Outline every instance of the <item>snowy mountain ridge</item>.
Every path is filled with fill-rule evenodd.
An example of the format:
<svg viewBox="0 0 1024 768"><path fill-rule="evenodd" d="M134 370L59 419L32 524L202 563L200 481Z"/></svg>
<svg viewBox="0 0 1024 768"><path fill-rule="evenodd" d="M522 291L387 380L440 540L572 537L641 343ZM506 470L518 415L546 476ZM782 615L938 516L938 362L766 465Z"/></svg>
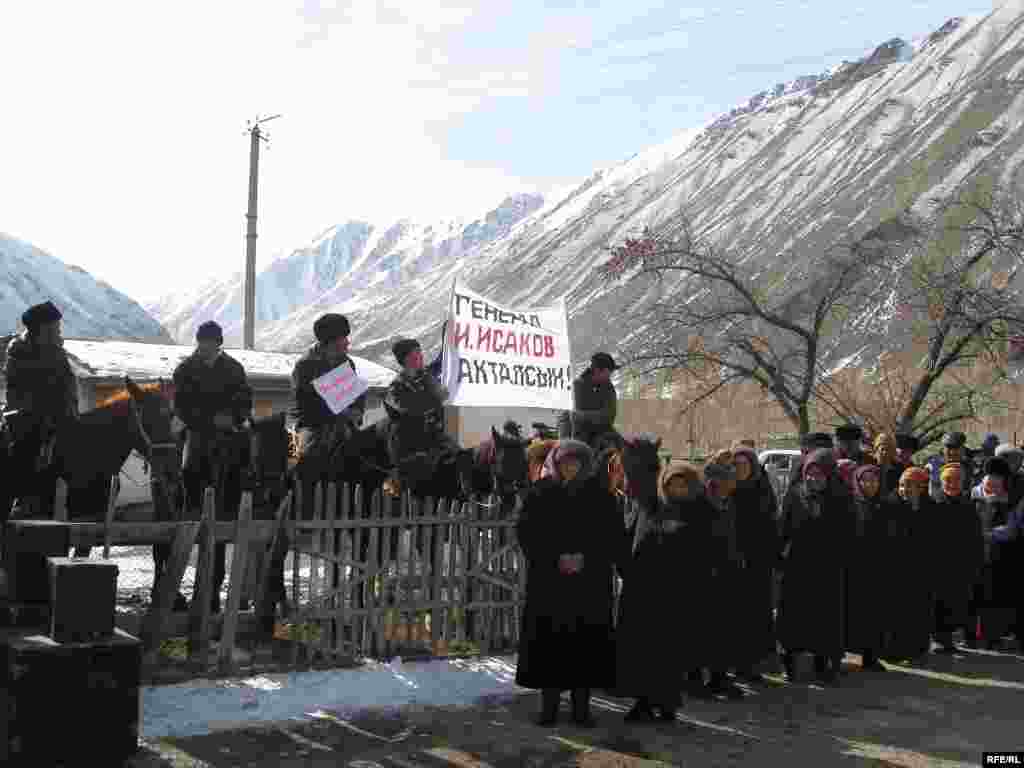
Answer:
<svg viewBox="0 0 1024 768"><path fill-rule="evenodd" d="M143 341L171 342L170 337L160 324L132 299L77 266L66 264L48 253L21 240L0 232L0 335L13 334L21 330L21 315L29 306L51 299L63 313L63 333L67 336Z"/></svg>
<svg viewBox="0 0 1024 768"><path fill-rule="evenodd" d="M390 341L398 334L419 336L428 350L437 346L448 291L455 278L507 305L543 306L565 295L570 307L573 350L582 361L597 347L622 354L642 351L645 323L642 310L654 297L638 285L609 285L596 273L609 248L642 231L686 215L695 231L742 253L754 269L788 269L837 242L856 240L884 221L907 211L923 211L931 198L950 192L982 174L1001 185L1019 184L1024 143L1024 0L1011 0L985 17L951 19L936 31L911 43L893 37L862 58L763 91L700 129L686 131L611 168L600 170L559 200L549 201L516 221L507 231L470 249L453 249L425 258L379 254L354 266L329 290L294 305L292 312L258 324L257 344L268 349L297 349L309 340L312 321L324 310L348 313L353 326L353 344L362 354L388 361Z"/></svg>

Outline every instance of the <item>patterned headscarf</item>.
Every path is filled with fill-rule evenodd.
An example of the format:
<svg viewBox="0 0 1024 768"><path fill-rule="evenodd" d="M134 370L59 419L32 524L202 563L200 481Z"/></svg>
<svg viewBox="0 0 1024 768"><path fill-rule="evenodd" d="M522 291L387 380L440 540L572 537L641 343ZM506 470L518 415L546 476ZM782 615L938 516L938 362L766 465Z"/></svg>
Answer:
<svg viewBox="0 0 1024 768"><path fill-rule="evenodd" d="M857 467L854 471L852 477L852 486L854 494L858 499L866 499L863 492L862 481L870 475L874 475L880 482L880 470L878 466L868 464Z"/></svg>
<svg viewBox="0 0 1024 768"><path fill-rule="evenodd" d="M700 476L697 468L690 464L685 463L667 465L663 468L659 482L659 499L664 503L668 504L675 501L668 496L667 489L670 482L674 477L684 477L691 489L691 495L696 489L697 493L701 491L700 480Z"/></svg>
<svg viewBox="0 0 1024 768"><path fill-rule="evenodd" d="M745 485L758 480L761 472L761 467L756 454L754 450L744 445L737 445L732 450L734 464L736 458L741 455L745 457L749 461L751 468L751 474L747 481L743 481Z"/></svg>
<svg viewBox="0 0 1024 768"><path fill-rule="evenodd" d="M576 457L581 464L579 473L573 483L576 487L589 475L593 462L593 453L589 446L581 441L570 439L561 439L554 448L550 450L546 458L542 477L551 477L561 482L562 478L557 468L558 462L565 458Z"/></svg>
<svg viewBox="0 0 1024 768"><path fill-rule="evenodd" d="M911 482L915 482L927 485L930 479L928 471L921 467L913 466L906 469L902 474L899 481L903 483Z"/></svg>

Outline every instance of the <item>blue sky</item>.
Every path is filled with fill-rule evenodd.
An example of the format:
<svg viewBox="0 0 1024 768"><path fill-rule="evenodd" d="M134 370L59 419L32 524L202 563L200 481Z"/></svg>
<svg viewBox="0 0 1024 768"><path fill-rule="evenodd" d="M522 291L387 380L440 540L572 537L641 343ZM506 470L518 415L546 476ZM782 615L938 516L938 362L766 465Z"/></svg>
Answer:
<svg viewBox="0 0 1024 768"><path fill-rule="evenodd" d="M143 301L242 268L248 153L244 121L258 113L285 115L270 126L272 145L261 159L259 260L302 245L333 224L356 218L388 223L402 216L427 218L482 214L509 193L560 189L707 120L775 84L859 57L889 38L926 36L951 16L989 13L992 0L827 3L736 0L709 5L623 0L612 3L523 0L301 0L180 0L172 4L25 0L6 9L0 32L0 71L19 73L4 82L9 117L0 123L0 230L29 241Z"/></svg>

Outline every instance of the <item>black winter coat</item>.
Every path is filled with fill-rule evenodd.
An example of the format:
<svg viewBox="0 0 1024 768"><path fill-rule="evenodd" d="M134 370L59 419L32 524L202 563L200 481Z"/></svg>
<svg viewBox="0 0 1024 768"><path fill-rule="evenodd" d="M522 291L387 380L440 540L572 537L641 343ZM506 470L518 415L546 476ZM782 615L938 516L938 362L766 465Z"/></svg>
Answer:
<svg viewBox="0 0 1024 768"><path fill-rule="evenodd" d="M313 387L312 382L316 379L337 367L342 362L328 360L320 345L313 345L295 364L292 374L292 400L289 413L297 429L319 429L333 424L339 417L348 419L355 428L361 426L366 407L366 395L359 397L343 413L336 416ZM355 363L349 357L347 361L353 371L357 373Z"/></svg>
<svg viewBox="0 0 1024 768"><path fill-rule="evenodd" d="M630 544L616 500L592 478L574 493L550 478L538 482L527 495L515 530L527 564L527 584L515 683L526 688L612 688L615 683L615 653L613 635L613 567L626 562ZM584 569L578 574L561 574L558 565L560 555L579 552L584 555Z"/></svg>
<svg viewBox="0 0 1024 768"><path fill-rule="evenodd" d="M628 566L619 605L618 624L616 628L618 695L671 701L683 687L685 671L710 664L716 650L705 628L709 611L717 598L711 591L715 569L726 557L724 541L713 534L715 512L706 498L702 495L678 504L661 505L655 510ZM671 589L673 604L665 604L665 589Z"/></svg>
<svg viewBox="0 0 1024 768"><path fill-rule="evenodd" d="M215 432L214 417L219 412L230 413L237 427L252 413L252 391L247 381L246 372L240 362L222 351L212 364L208 365L195 352L180 362L173 374L175 411L191 432Z"/></svg>
<svg viewBox="0 0 1024 768"><path fill-rule="evenodd" d="M936 568L934 558L935 542L935 503L928 495L922 496L920 508L915 512L908 502L893 494L887 499L891 505L890 544L892 550L893 574L889 588L890 602L889 629L891 633L885 656L894 660L915 658L929 651L934 620L935 579Z"/></svg>
<svg viewBox="0 0 1024 768"><path fill-rule="evenodd" d="M7 388L7 409L20 410L58 422L70 418L77 418L79 412L76 380L64 348L37 345L26 332L10 340L3 370Z"/></svg>
<svg viewBox="0 0 1024 768"><path fill-rule="evenodd" d="M592 381L590 367L573 381L574 407L573 412L563 412L558 416L559 436L565 438L573 437L589 443L598 437L613 430L617 414L617 394L614 386L611 382L596 384Z"/></svg>
<svg viewBox="0 0 1024 768"><path fill-rule="evenodd" d="M940 626L935 627L940 631L947 631L966 626L968 617L968 606L972 588L981 573L984 562L984 543L981 521L973 503L960 497L952 498L946 496L944 501L935 506L933 522L934 526L933 538L934 544L933 561L935 569L935 596L942 606Z"/></svg>
<svg viewBox="0 0 1024 768"><path fill-rule="evenodd" d="M844 552L851 511L851 497L834 477L820 504L820 515L813 516L799 485L787 494L783 516L782 545L790 548L783 564L783 576L778 621L779 642L789 652L805 651L828 656L840 655L843 651L845 636Z"/></svg>
<svg viewBox="0 0 1024 768"><path fill-rule="evenodd" d="M847 542L847 565L845 582L846 630L845 649L855 653L870 652L880 653L884 646L892 610L888 600L895 574L892 546L889 540L889 531L893 510L890 502L877 496L873 499L858 497L854 500L852 523Z"/></svg>
<svg viewBox="0 0 1024 768"><path fill-rule="evenodd" d="M780 540L777 519L777 501L771 482L763 470L757 470L757 477L739 484L731 502L735 510L736 546L739 561L735 573L735 585L731 609L735 634L734 662L741 665L752 665L776 651L775 623L773 614L774 604L774 569L776 565Z"/></svg>

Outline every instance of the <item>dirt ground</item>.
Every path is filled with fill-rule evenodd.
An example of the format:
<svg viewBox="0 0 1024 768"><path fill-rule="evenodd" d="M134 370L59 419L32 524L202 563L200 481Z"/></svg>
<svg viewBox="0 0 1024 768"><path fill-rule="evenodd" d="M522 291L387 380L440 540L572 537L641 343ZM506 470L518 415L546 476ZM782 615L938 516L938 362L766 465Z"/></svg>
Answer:
<svg viewBox="0 0 1024 768"><path fill-rule="evenodd" d="M412 708L394 712L369 712L348 721L329 716L204 736L147 743L131 768L181 768L250 766L380 768L565 768L653 768L657 766L792 766L796 768L828 766L979 766L983 751L1024 749L1020 712L1024 711L1024 657L1013 654L966 650L954 657L932 655L918 665L889 665L885 672L863 672L858 657L847 657L846 672L837 688L824 688L810 684L786 684L776 677L749 691L744 701L686 701L675 724L629 725L622 719L631 702L595 696L596 727L587 731L568 724L566 702L559 725L548 730L531 723L540 699L535 693L481 702L473 708Z"/></svg>

